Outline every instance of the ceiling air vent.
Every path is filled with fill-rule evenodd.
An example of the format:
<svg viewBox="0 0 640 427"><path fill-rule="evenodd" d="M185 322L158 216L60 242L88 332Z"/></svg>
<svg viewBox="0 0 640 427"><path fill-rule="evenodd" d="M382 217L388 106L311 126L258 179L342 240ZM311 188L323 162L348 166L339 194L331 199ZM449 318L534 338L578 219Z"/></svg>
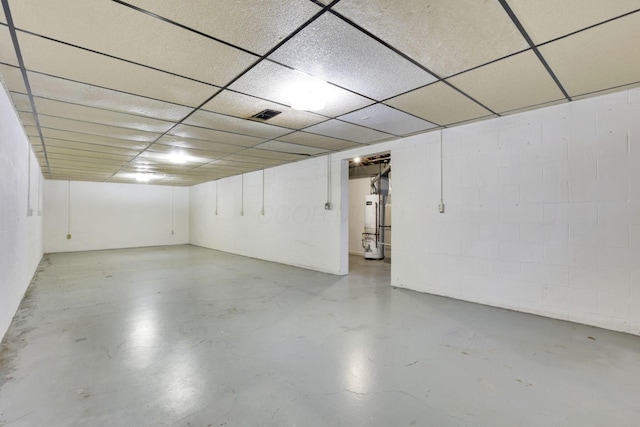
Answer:
<svg viewBox="0 0 640 427"><path fill-rule="evenodd" d="M262 111L250 117L254 119L265 120L269 120L282 112L274 110L268 109L266 109Z"/></svg>

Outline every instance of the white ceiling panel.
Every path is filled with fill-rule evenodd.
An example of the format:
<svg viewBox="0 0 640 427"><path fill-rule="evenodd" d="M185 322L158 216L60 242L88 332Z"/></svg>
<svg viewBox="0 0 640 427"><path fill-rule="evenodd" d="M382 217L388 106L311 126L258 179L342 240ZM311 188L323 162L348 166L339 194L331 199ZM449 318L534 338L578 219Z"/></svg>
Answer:
<svg viewBox="0 0 640 427"><path fill-rule="evenodd" d="M119 127L162 133L170 129L175 124L150 118L78 105L62 102L39 98L35 98L36 108L39 114L70 119Z"/></svg>
<svg viewBox="0 0 640 427"><path fill-rule="evenodd" d="M564 96L550 75L536 55L531 50L464 73L447 80L452 84L496 112L500 113L521 108L530 105L536 105L553 101L564 98Z"/></svg>
<svg viewBox="0 0 640 427"><path fill-rule="evenodd" d="M269 150L279 152L297 154L305 155L309 156L313 156L325 153L329 151L328 149L319 148L308 146L302 145L283 142L274 140L275 141L268 141L264 143L260 144L255 147L256 149Z"/></svg>
<svg viewBox="0 0 640 427"><path fill-rule="evenodd" d="M497 1L457 0L433 0L427 2L423 0L342 0L334 7L337 11L428 68L440 77L446 77L530 47Z"/></svg>
<svg viewBox="0 0 640 427"><path fill-rule="evenodd" d="M136 130L85 122L43 115L39 115L40 124L44 128L48 128L89 134L142 142L151 142L158 138L160 134L140 130Z"/></svg>
<svg viewBox="0 0 640 427"><path fill-rule="evenodd" d="M538 0L534 1L528 0L508 0L509 5L535 43L539 44L571 33L632 11L640 9L640 0L617 0L613 1L591 0Z"/></svg>
<svg viewBox="0 0 640 427"><path fill-rule="evenodd" d="M308 157L300 154L278 152L256 148L251 148L244 150L239 154L243 155L252 156L262 158L275 160L290 161L295 161L303 159Z"/></svg>
<svg viewBox="0 0 640 427"><path fill-rule="evenodd" d="M21 72L19 68L11 66L0 64L0 77L3 81L8 90L12 92L27 93L27 92Z"/></svg>
<svg viewBox="0 0 640 427"><path fill-rule="evenodd" d="M34 96L114 111L124 112L170 121L178 121L191 112L191 108L135 95L54 77L37 73L29 72L28 76Z"/></svg>
<svg viewBox="0 0 640 427"><path fill-rule="evenodd" d="M482 107L476 103L445 84L446 83L439 82L421 89L416 90L392 99L385 103L394 107L412 114L439 125L447 125L466 121L491 115L491 112Z"/></svg>
<svg viewBox="0 0 640 427"><path fill-rule="evenodd" d="M264 141L264 138L260 138L232 133L215 130L199 127L184 125L178 125L168 133L174 136L203 140L224 144L248 147L256 145Z"/></svg>
<svg viewBox="0 0 640 427"><path fill-rule="evenodd" d="M202 107L202 109L233 116L243 118L248 118L264 110L269 109L282 112L269 120L268 124L294 129L301 129L326 120L326 117L306 111L295 110L287 106L236 92L226 90L219 93L210 101Z"/></svg>
<svg viewBox="0 0 640 427"><path fill-rule="evenodd" d="M269 58L324 80L377 100L383 100L425 85L437 80L433 76L393 51L331 14L325 14L295 36L272 54ZM397 75L403 75L400 80Z"/></svg>
<svg viewBox="0 0 640 427"><path fill-rule="evenodd" d="M55 139L101 145L139 151L147 147L150 143L146 142L134 141L125 139L121 139L85 133L54 129L43 127L42 130L43 136L47 139L51 138Z"/></svg>
<svg viewBox="0 0 640 427"><path fill-rule="evenodd" d="M9 65L18 66L18 61L15 52L13 44L8 27L0 25L0 63L4 63Z"/></svg>
<svg viewBox="0 0 640 427"><path fill-rule="evenodd" d="M156 142L154 146L159 144L166 145L178 148L185 148L196 149L215 152L226 153L234 153L242 150L246 147L235 145L225 144L208 141L189 138L173 136L174 135L165 135Z"/></svg>
<svg viewBox="0 0 640 427"><path fill-rule="evenodd" d="M230 43L260 54L264 54L321 9L309 1L292 0L264 1L257 2L252 0L218 0L214 2L207 0L201 0L191 1L188 6L184 4L177 8L174 0L134 0L129 3ZM240 21L245 24L239 26Z"/></svg>
<svg viewBox="0 0 640 427"><path fill-rule="evenodd" d="M337 120L329 120L329 121L318 124L305 129L306 132L314 133L335 138L343 138L352 141L365 144L376 142L389 139L393 137L392 135L349 123L344 122Z"/></svg>
<svg viewBox="0 0 640 427"><path fill-rule="evenodd" d="M23 125L28 126L36 126L36 122L34 114L30 112L19 112L18 114Z"/></svg>
<svg viewBox="0 0 640 427"><path fill-rule="evenodd" d="M293 130L255 121L224 115L202 110L199 110L189 117L184 123L189 125L193 125L217 130L242 134L265 139L275 138L292 132Z"/></svg>
<svg viewBox="0 0 640 427"><path fill-rule="evenodd" d="M224 85L258 59L256 56L188 31L122 5L115 2L63 0L48 0L39 2L23 1L12 1L11 5L15 26L21 29L103 53L220 86ZM73 9L74 19L69 19L68 12ZM226 61L218 61L223 56ZM111 19L103 19L107 15Z"/></svg>
<svg viewBox="0 0 640 427"><path fill-rule="evenodd" d="M332 151L338 151L350 148L353 148L361 146L359 143L312 133L304 132L296 132L279 138L278 140L285 142L313 147L326 149Z"/></svg>
<svg viewBox="0 0 640 427"><path fill-rule="evenodd" d="M88 143L64 140L46 137L45 140L47 146L51 146L96 152L99 152L113 154L119 154L131 158L138 154L138 151L124 148Z"/></svg>
<svg viewBox="0 0 640 427"><path fill-rule="evenodd" d="M400 111L383 104L377 104L339 117L340 120L367 127L391 134L400 136L428 130L437 127L437 125Z"/></svg>
<svg viewBox="0 0 640 427"><path fill-rule="evenodd" d="M269 61L263 61L230 86L231 89L247 94L266 99L290 106L298 88L302 86L317 83L315 79L301 72L295 71ZM340 88L330 85L326 89L326 107L317 113L334 117L371 104L373 101Z"/></svg>
<svg viewBox="0 0 640 427"><path fill-rule="evenodd" d="M33 111L32 110L30 102L28 95L12 92L11 97L15 106L17 111L29 112Z"/></svg>
<svg viewBox="0 0 640 427"><path fill-rule="evenodd" d="M619 86L640 82L640 58L637 41L640 40L640 13L636 13L599 26L587 31L581 32L545 45L539 49L569 94L575 96Z"/></svg>
<svg viewBox="0 0 640 427"><path fill-rule="evenodd" d="M72 47L25 33L19 33L18 36L26 68L31 71L35 71L94 85L174 103L190 106L197 106L217 92L218 88L189 80L162 72L139 66L123 61Z"/></svg>

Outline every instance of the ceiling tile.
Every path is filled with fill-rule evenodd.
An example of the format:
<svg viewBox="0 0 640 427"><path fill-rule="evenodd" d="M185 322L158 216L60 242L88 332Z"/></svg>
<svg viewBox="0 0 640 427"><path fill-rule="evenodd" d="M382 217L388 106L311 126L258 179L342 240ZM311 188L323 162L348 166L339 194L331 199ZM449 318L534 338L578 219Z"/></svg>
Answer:
<svg viewBox="0 0 640 427"><path fill-rule="evenodd" d="M257 157L240 154L233 154L225 157L222 161L231 161L247 163L258 166L254 166L259 169L263 167L268 167L282 164L287 162L286 161L277 159L269 159L261 157Z"/></svg>
<svg viewBox="0 0 640 427"><path fill-rule="evenodd" d="M258 157L266 159L270 159L288 161L295 161L303 159L308 157L300 154L285 153L266 150L255 148L243 150L240 154L250 156Z"/></svg>
<svg viewBox="0 0 640 427"><path fill-rule="evenodd" d="M352 141L366 144L384 140L394 137L392 135L367 128L336 120L329 120L329 121L318 124L305 129L306 132L315 133L336 138L343 138Z"/></svg>
<svg viewBox="0 0 640 427"><path fill-rule="evenodd" d="M385 102L385 103L439 125L447 125L486 116L492 113L445 84L440 82L397 97Z"/></svg>
<svg viewBox="0 0 640 427"><path fill-rule="evenodd" d="M191 112L192 108L116 91L32 72L28 72L28 76L33 95L56 100L103 109L130 113L170 121L178 121Z"/></svg>
<svg viewBox="0 0 640 427"><path fill-rule="evenodd" d="M202 140L182 137L178 137L171 135L165 135L157 141L154 145L166 145L176 148L185 148L202 150L223 153L234 153L243 150L245 147L237 145L224 144Z"/></svg>
<svg viewBox="0 0 640 427"><path fill-rule="evenodd" d="M36 122L33 113L29 112L19 112L18 114L23 125L26 126L36 126Z"/></svg>
<svg viewBox="0 0 640 427"><path fill-rule="evenodd" d="M635 10L640 9L640 0L619 0L613 1L591 0L571 0L567 1L547 0L537 0L533 2L529 0L508 0L509 5L533 41L538 44L557 38Z"/></svg>
<svg viewBox="0 0 640 427"><path fill-rule="evenodd" d="M541 52L560 81L570 95L575 96L591 92L599 91L640 81L640 58L637 40L640 40L640 13L636 13L556 41L541 47Z"/></svg>
<svg viewBox="0 0 640 427"><path fill-rule="evenodd" d="M105 2L66 0L49 0L42 2L12 1L12 13L16 27L28 31L82 47L208 83L223 86L257 60L256 56L199 35L114 2Z"/></svg>
<svg viewBox="0 0 640 427"><path fill-rule="evenodd" d="M30 102L28 95L20 93L12 92L11 97L15 106L17 111L29 112L33 111L32 110Z"/></svg>
<svg viewBox="0 0 640 427"><path fill-rule="evenodd" d="M23 78L20 69L16 67L0 64L0 77L9 91L14 92L27 93Z"/></svg>
<svg viewBox="0 0 640 427"><path fill-rule="evenodd" d="M172 154L177 150L175 148L164 145L154 145L147 150L141 153L137 160L153 160L160 163L164 167L170 167L176 170L181 170L192 167L198 164L206 164L213 160L221 158L218 156L214 156L212 152L198 150L180 149L180 151L186 155L187 159L186 163L182 164L172 164L170 159Z"/></svg>
<svg viewBox="0 0 640 427"><path fill-rule="evenodd" d="M56 147L67 148L113 154L118 154L129 157L132 157L138 154L138 151L119 147L108 146L74 141L70 141L46 137L45 140L46 147Z"/></svg>
<svg viewBox="0 0 640 427"><path fill-rule="evenodd" d="M256 145L264 141L264 138L259 138L215 130L199 127L184 125L178 125L168 133L174 136L203 140L224 144L248 147Z"/></svg>
<svg viewBox="0 0 640 427"><path fill-rule="evenodd" d="M109 125L119 127L162 133L170 129L175 124L154 119L128 114L72 104L39 98L35 98L36 108L39 114L72 119L87 122Z"/></svg>
<svg viewBox="0 0 640 427"><path fill-rule="evenodd" d="M18 36L26 67L30 71L35 71L94 85L161 100L194 107L199 105L219 90L218 88L193 81L112 58L20 32Z"/></svg>
<svg viewBox="0 0 640 427"><path fill-rule="evenodd" d="M273 140L275 141L268 141L259 145L255 147L256 149L269 150L279 152L296 154L307 155L312 156L328 152L329 150L322 148L318 148L302 145L283 142Z"/></svg>
<svg viewBox="0 0 640 427"><path fill-rule="evenodd" d="M207 0L197 0L189 2L189 6L183 5L177 8L174 0L129 0L131 4L165 17L199 31L260 54L264 54L321 9L310 1L290 0L268 1L257 2L252 0L218 0L214 2Z"/></svg>
<svg viewBox="0 0 640 427"><path fill-rule="evenodd" d="M60 155L58 158L61 156L70 156L83 157L97 159L106 161L111 160L126 162L130 160L130 157L118 154L114 154L97 152L82 150L72 149L52 146L47 148L48 154L51 154L51 158L55 158L56 154Z"/></svg>
<svg viewBox="0 0 640 427"><path fill-rule="evenodd" d="M528 44L497 1L457 0L434 0L426 2L422 0L342 0L333 8L337 11L423 65L441 77L445 77L497 59L527 48Z"/></svg>
<svg viewBox="0 0 640 427"><path fill-rule="evenodd" d="M273 53L269 58L314 76L374 99L381 100L403 93L435 81L435 77L344 21L329 13L325 13Z"/></svg>
<svg viewBox="0 0 640 427"><path fill-rule="evenodd" d="M304 145L313 147L326 149L330 151L337 151L361 146L361 144L343 139L327 137L327 136L304 132L297 132L278 138L279 141L287 142L295 144Z"/></svg>
<svg viewBox="0 0 640 427"><path fill-rule="evenodd" d="M39 137L39 135L38 128L35 126L26 125L24 126L27 136L30 137Z"/></svg>
<svg viewBox="0 0 640 427"><path fill-rule="evenodd" d="M160 134L111 126L84 122L50 116L46 116L39 114L39 120L42 127L84 133L92 135L97 135L143 142L151 142L158 138Z"/></svg>
<svg viewBox="0 0 640 427"><path fill-rule="evenodd" d="M295 71L269 61L263 61L231 85L230 89L290 106L296 89L301 86L315 83L316 79L301 72ZM325 108L318 113L334 117L371 104L373 101L329 84L326 90L327 101Z"/></svg>
<svg viewBox="0 0 640 427"><path fill-rule="evenodd" d="M374 129L391 134L401 136L427 130L438 126L437 125L400 111L383 104L377 104L339 117L339 119L345 121Z"/></svg>
<svg viewBox="0 0 640 427"><path fill-rule="evenodd" d="M326 117L306 111L295 110L287 106L236 92L225 90L216 95L213 99L203 106L202 109L242 118L248 118L266 109L280 111L281 113L274 117L268 120L269 124L286 127L292 129L301 129L326 120Z"/></svg>
<svg viewBox="0 0 640 427"><path fill-rule="evenodd" d="M464 73L447 80L452 84L485 105L492 110L499 113L565 98L562 93L536 55L531 51L527 51Z"/></svg>
<svg viewBox="0 0 640 427"><path fill-rule="evenodd" d="M275 138L292 132L292 130L259 122L220 114L202 110L198 110L183 122L189 125L193 125L223 131L242 134L267 139Z"/></svg>
<svg viewBox="0 0 640 427"><path fill-rule="evenodd" d="M3 63L15 66L19 66L17 59L14 48L13 44L8 27L0 25L0 62Z"/></svg>
<svg viewBox="0 0 640 427"><path fill-rule="evenodd" d="M42 132L44 137L77 142L115 147L138 151L147 147L150 143L124 139L112 138L110 137L70 131L46 128L42 127Z"/></svg>

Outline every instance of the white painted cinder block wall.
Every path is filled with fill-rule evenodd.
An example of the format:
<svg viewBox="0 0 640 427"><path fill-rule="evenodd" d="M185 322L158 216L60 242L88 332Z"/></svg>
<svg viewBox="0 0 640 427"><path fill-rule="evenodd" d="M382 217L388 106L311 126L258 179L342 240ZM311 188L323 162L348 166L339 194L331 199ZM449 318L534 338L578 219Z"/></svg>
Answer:
<svg viewBox="0 0 640 427"><path fill-rule="evenodd" d="M150 185L47 180L45 186L44 211L44 251L48 253L137 247L188 244L189 239L188 206L189 188ZM71 239L67 239L67 234L71 234Z"/></svg>
<svg viewBox="0 0 640 427"><path fill-rule="evenodd" d="M26 135L4 87L0 81L0 339L4 336L42 257L43 252L42 241L42 228L41 193L43 177ZM33 209L30 216L28 209Z"/></svg>
<svg viewBox="0 0 640 427"><path fill-rule="evenodd" d="M332 184L334 211L322 212L326 188L325 157L265 170L265 191L266 217L261 217L261 173L245 175L245 216L240 216L240 176L192 187L190 197L191 243L240 254L339 274L347 272L344 256L348 251L348 186L343 159L391 150L393 169L393 240L392 285L636 334L640 334L640 88L444 130L443 135L445 214L437 213L440 196L440 131L333 154L332 159ZM215 215L215 189L218 184L218 216Z"/></svg>

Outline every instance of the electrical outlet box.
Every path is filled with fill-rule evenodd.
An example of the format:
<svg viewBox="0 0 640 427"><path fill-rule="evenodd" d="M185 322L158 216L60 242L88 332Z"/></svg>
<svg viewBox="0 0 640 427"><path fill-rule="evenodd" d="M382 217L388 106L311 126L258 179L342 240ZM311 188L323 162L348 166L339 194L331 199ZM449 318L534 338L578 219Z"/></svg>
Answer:
<svg viewBox="0 0 640 427"><path fill-rule="evenodd" d="M438 207L439 211L439 213L444 213L445 211L445 207L444 203L440 203Z"/></svg>
<svg viewBox="0 0 640 427"><path fill-rule="evenodd" d="M72 238L72 235L71 234L67 234L67 237L66 237L68 240Z"/></svg>
<svg viewBox="0 0 640 427"><path fill-rule="evenodd" d="M324 206L325 208L325 210L331 210L332 206L330 202L326 202Z"/></svg>

